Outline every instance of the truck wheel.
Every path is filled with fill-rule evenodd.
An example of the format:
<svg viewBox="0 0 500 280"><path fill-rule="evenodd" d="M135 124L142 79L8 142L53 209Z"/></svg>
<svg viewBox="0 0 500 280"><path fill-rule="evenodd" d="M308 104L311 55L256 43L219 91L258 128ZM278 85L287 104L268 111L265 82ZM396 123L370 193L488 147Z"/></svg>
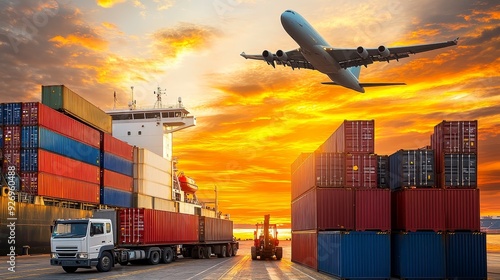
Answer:
<svg viewBox="0 0 500 280"><path fill-rule="evenodd" d="M172 262L174 257L173 251L171 247L166 247L164 248L163 249L163 254L161 262L162 260L162 262L167 264Z"/></svg>
<svg viewBox="0 0 500 280"><path fill-rule="evenodd" d="M232 248L233 254L233 256L236 256L237 254L238 249L236 244L233 244L233 250Z"/></svg>
<svg viewBox="0 0 500 280"><path fill-rule="evenodd" d="M203 257L207 259L209 259L211 254L211 248L209 247L205 247L203 250Z"/></svg>
<svg viewBox="0 0 500 280"><path fill-rule="evenodd" d="M148 260L148 263L151 265L155 265L159 263L160 261L160 255L159 251L155 250L150 252L150 256Z"/></svg>
<svg viewBox="0 0 500 280"><path fill-rule="evenodd" d="M219 253L218 256L220 258L225 258L226 256L227 251L226 246L222 246L221 249L220 255Z"/></svg>
<svg viewBox="0 0 500 280"><path fill-rule="evenodd" d="M257 259L257 255L256 248L257 247L253 246L251 248L251 256L252 260L256 260Z"/></svg>
<svg viewBox="0 0 500 280"><path fill-rule="evenodd" d="M281 260L283 255L283 248L281 247L276 247L276 253L275 251L276 258L277 260Z"/></svg>
<svg viewBox="0 0 500 280"><path fill-rule="evenodd" d="M231 244L227 244L227 254L225 254L229 257L233 256L232 244L231 246Z"/></svg>
<svg viewBox="0 0 500 280"><path fill-rule="evenodd" d="M107 272L111 270L112 266L112 257L110 253L106 251L105 250L100 258L96 267L99 272Z"/></svg>
<svg viewBox="0 0 500 280"><path fill-rule="evenodd" d="M64 271L68 273L72 273L77 272L75 271L79 268L77 267L72 267L64 266L62 267Z"/></svg>

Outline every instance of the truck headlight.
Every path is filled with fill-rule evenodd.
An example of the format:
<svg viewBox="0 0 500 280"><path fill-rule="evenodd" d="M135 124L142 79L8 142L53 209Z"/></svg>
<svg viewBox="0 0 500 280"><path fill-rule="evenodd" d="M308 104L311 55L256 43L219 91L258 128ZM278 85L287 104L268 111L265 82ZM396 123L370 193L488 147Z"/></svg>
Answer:
<svg viewBox="0 0 500 280"><path fill-rule="evenodd" d="M77 256L77 258L82 259L87 259L88 258L88 254L86 253L79 253Z"/></svg>
<svg viewBox="0 0 500 280"><path fill-rule="evenodd" d="M55 253L51 253L51 258L56 259L57 258L57 254Z"/></svg>

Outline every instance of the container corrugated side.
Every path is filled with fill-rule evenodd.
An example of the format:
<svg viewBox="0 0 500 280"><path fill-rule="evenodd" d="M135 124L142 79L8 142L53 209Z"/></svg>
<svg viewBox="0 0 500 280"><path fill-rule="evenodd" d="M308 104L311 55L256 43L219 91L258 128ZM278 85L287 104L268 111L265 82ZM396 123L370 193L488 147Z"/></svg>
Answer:
<svg viewBox="0 0 500 280"><path fill-rule="evenodd" d="M107 133L112 133L112 117L93 104L63 85L51 85L49 86L42 86L42 103L54 109L65 112L87 124Z"/></svg>
<svg viewBox="0 0 500 280"><path fill-rule="evenodd" d="M477 232L459 232L455 233L446 233L446 277L449 279L487 279L487 262L486 239L486 234Z"/></svg>
<svg viewBox="0 0 500 280"><path fill-rule="evenodd" d="M300 165L304 162L306 158L310 156L311 153L301 153L294 161L291 165L291 173L295 172Z"/></svg>
<svg viewBox="0 0 500 280"><path fill-rule="evenodd" d="M140 208L153 209L154 207L153 201L153 197L151 196L134 193L133 192L133 196L132 207L136 208Z"/></svg>
<svg viewBox="0 0 500 280"><path fill-rule="evenodd" d="M46 173L38 173L38 195L67 200L92 203L98 204L100 200L100 190L99 185L64 177Z"/></svg>
<svg viewBox="0 0 500 280"><path fill-rule="evenodd" d="M21 103L4 103L3 108L3 125L8 126L17 126L21 124Z"/></svg>
<svg viewBox="0 0 500 280"><path fill-rule="evenodd" d="M389 159L388 155L377 155L377 187L380 188L389 188Z"/></svg>
<svg viewBox="0 0 500 280"><path fill-rule="evenodd" d="M419 189L406 189L393 192L393 210L394 219L392 224L393 230L415 231L420 230L444 231L446 227L445 222L445 203L444 198L445 194L443 189L427 189L421 188Z"/></svg>
<svg viewBox="0 0 500 280"><path fill-rule="evenodd" d="M111 170L128 176L133 176L133 162L112 154L104 152L102 155L102 167L105 169Z"/></svg>
<svg viewBox="0 0 500 280"><path fill-rule="evenodd" d="M474 154L477 153L478 133L478 123L476 119L472 121L443 121L435 126L431 145L437 154L452 153L470 153Z"/></svg>
<svg viewBox="0 0 500 280"><path fill-rule="evenodd" d="M165 169L168 169L172 164L170 163L172 162L167 159L153 152L143 148L134 147L134 163L141 164L146 164L152 166L165 167Z"/></svg>
<svg viewBox="0 0 500 280"><path fill-rule="evenodd" d="M49 130L39 126L39 145L42 149L65 156L69 157L76 160L86 162L86 163L98 166L100 165L99 160L99 149L90 146L72 139L65 136Z"/></svg>
<svg viewBox="0 0 500 280"><path fill-rule="evenodd" d="M38 148L39 144L38 127L38 126L34 125L36 126L23 126L21 130L21 147L24 148Z"/></svg>
<svg viewBox="0 0 500 280"><path fill-rule="evenodd" d="M436 184L435 180L434 157L434 151L427 149L420 149L416 150L400 150L389 156L390 180L390 189L396 189L408 187L434 187Z"/></svg>
<svg viewBox="0 0 500 280"><path fill-rule="evenodd" d="M76 120L43 104L38 103L38 125L68 137L96 148L100 148L100 133L99 131Z"/></svg>
<svg viewBox="0 0 500 280"><path fill-rule="evenodd" d="M315 186L316 178L314 178L315 174L314 167L314 154L311 153L309 157L307 157L297 169L291 175L291 195L292 201L298 197L306 192Z"/></svg>
<svg viewBox="0 0 500 280"><path fill-rule="evenodd" d="M38 107L39 102L25 102L27 103L22 103L21 108L22 108L21 123L24 126L33 126L38 124L38 111L39 105Z"/></svg>
<svg viewBox="0 0 500 280"><path fill-rule="evenodd" d="M122 190L122 191L131 192L133 191L133 178L130 176L124 175L110 170L104 169L102 171L102 178L103 186L105 187Z"/></svg>
<svg viewBox="0 0 500 280"><path fill-rule="evenodd" d="M316 189L312 189L297 199L292 202L291 207L291 225L293 231L312 230L317 228L317 207L318 207L316 199Z"/></svg>
<svg viewBox="0 0 500 280"><path fill-rule="evenodd" d="M171 199L172 197L172 189L171 187L166 185L153 182L146 180L138 179L134 179L134 188L133 192L136 193L150 196L154 197L158 197L164 199Z"/></svg>
<svg viewBox="0 0 500 280"><path fill-rule="evenodd" d="M438 186L445 188L477 188L477 155L473 154L446 154L437 156L440 157L436 160L436 164L440 166L441 169L437 177L438 179Z"/></svg>
<svg viewBox="0 0 500 280"><path fill-rule="evenodd" d="M385 232L359 232L353 231L349 232L339 231L331 231L327 232L318 232L318 270L344 279L389 279L391 275L391 247L390 233Z"/></svg>
<svg viewBox="0 0 500 280"><path fill-rule="evenodd" d="M20 163L20 170L23 172L33 172L38 171L38 150L36 149L23 149L21 150Z"/></svg>
<svg viewBox="0 0 500 280"><path fill-rule="evenodd" d="M38 151L38 170L34 170L40 172L52 174L59 176L65 177L88 182L94 184L100 184L100 167L93 165L80 161L69 158L64 156L40 149Z"/></svg>
<svg viewBox="0 0 500 280"><path fill-rule="evenodd" d="M391 194L389 189L355 189L355 229L358 231L374 230L387 231L391 231Z"/></svg>
<svg viewBox="0 0 500 280"><path fill-rule="evenodd" d="M291 254L291 261L314 269L318 269L318 233L315 231L292 231Z"/></svg>
<svg viewBox="0 0 500 280"><path fill-rule="evenodd" d="M153 197L153 209L167 211L172 211L172 212L176 211L175 202L172 200L164 199L156 197ZM202 214L203 216L207 216L209 215L204 215L204 211L203 210L207 210L203 208L202 207ZM210 217L214 217L216 216L212 216Z"/></svg>
<svg viewBox="0 0 500 280"><path fill-rule="evenodd" d="M125 207L129 208L132 207L132 193L130 192L120 190L107 187L101 187L100 192L101 197L100 195L101 204L112 206L121 207Z"/></svg>
<svg viewBox="0 0 500 280"><path fill-rule="evenodd" d="M314 153L314 169L315 173L309 175L315 177L315 186L322 187L343 187L347 184L346 180L347 176L346 171L346 155L342 153Z"/></svg>
<svg viewBox="0 0 500 280"><path fill-rule="evenodd" d="M3 148L3 161L2 170L4 174L8 172L8 167L10 166L14 166L15 170L20 170L20 156L21 152L20 149Z"/></svg>
<svg viewBox="0 0 500 280"><path fill-rule="evenodd" d="M4 147L7 149L19 149L21 146L21 127L19 126L15 126L9 125L11 126L4 126Z"/></svg>
<svg viewBox="0 0 500 280"><path fill-rule="evenodd" d="M198 232L198 216L158 210L129 208L129 209L119 209L121 235L120 240L122 245L143 245L166 244L186 244L198 242L199 235Z"/></svg>
<svg viewBox="0 0 500 280"><path fill-rule="evenodd" d="M446 231L459 231L463 230L472 231L480 231L480 196L479 189L445 189L444 194Z"/></svg>
<svg viewBox="0 0 500 280"><path fill-rule="evenodd" d="M393 232L391 237L392 263L392 271L393 277L398 277L402 279L444 279L446 275L445 246L445 239L444 234L432 232Z"/></svg>
<svg viewBox="0 0 500 280"><path fill-rule="evenodd" d="M138 163L140 164L134 164L133 168L134 174L133 172L133 177L139 179L143 179L152 182L158 183L163 185L172 186L172 177L171 170L163 170L159 168L160 166L152 166L148 164ZM166 168L168 167L163 167Z"/></svg>
<svg viewBox="0 0 500 280"><path fill-rule="evenodd" d="M361 188L377 188L377 156L373 154L358 154L347 154L345 158L345 182L344 187Z"/></svg>
<svg viewBox="0 0 500 280"><path fill-rule="evenodd" d="M129 161L133 161L134 156L134 147L125 142L118 139L107 133L102 133L102 139L103 151L123 158Z"/></svg>
<svg viewBox="0 0 500 280"><path fill-rule="evenodd" d="M363 153L374 154L374 120L345 120L336 130L316 151L317 152L354 153Z"/></svg>
<svg viewBox="0 0 500 280"><path fill-rule="evenodd" d="M355 194L353 189L345 188L316 188L317 214L317 227L321 230L355 230L355 212L354 208L355 200Z"/></svg>
<svg viewBox="0 0 500 280"><path fill-rule="evenodd" d="M227 241L232 241L233 237L233 221L229 220L199 216L199 241L202 242Z"/></svg>
<svg viewBox="0 0 500 280"><path fill-rule="evenodd" d="M38 172L24 172L22 173L21 174L21 180L22 182L21 191L29 194L36 195L38 194Z"/></svg>

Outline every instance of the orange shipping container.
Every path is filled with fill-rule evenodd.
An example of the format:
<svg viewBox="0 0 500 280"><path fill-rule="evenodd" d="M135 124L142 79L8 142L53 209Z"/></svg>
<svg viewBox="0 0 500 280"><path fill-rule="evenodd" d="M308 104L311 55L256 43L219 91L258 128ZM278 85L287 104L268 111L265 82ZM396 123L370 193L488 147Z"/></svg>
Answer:
<svg viewBox="0 0 500 280"><path fill-rule="evenodd" d="M99 185L68 178L46 173L38 173L38 195L43 196L73 201L93 203L99 203L100 197L100 189Z"/></svg>
<svg viewBox="0 0 500 280"><path fill-rule="evenodd" d="M92 165L63 156L40 149L38 151L38 171L44 173L48 173L59 176L70 178L95 184L99 184L100 170L98 166Z"/></svg>
<svg viewBox="0 0 500 280"><path fill-rule="evenodd" d="M125 175L112 171L105 169L103 169L103 186L105 187L109 187L129 192L132 192L133 188L133 177Z"/></svg>

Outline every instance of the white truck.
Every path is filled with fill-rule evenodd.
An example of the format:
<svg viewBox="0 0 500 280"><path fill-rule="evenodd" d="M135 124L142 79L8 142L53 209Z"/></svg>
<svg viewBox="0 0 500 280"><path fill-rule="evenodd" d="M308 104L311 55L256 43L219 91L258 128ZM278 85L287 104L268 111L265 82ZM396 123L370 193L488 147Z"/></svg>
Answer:
<svg viewBox="0 0 500 280"><path fill-rule="evenodd" d="M207 258L214 254L218 257L227 257L236 255L239 245L232 236L232 221L193 215L149 209L121 209L94 212L94 218L56 220L52 229L51 244L51 265L61 266L68 273L73 273L79 268L89 268L96 267L99 272L106 272L110 270L117 264L126 265L130 262L144 260L153 265L173 262L179 254L184 257Z"/></svg>

